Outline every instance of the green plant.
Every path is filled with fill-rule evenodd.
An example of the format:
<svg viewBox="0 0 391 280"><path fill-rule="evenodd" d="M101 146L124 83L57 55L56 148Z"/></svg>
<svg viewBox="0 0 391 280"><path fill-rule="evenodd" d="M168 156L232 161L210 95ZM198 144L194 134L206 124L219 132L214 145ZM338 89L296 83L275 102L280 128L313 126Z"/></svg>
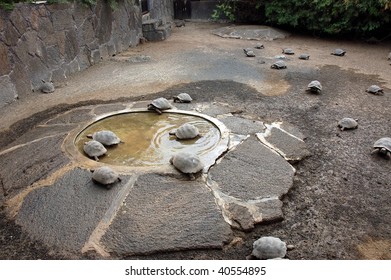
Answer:
<svg viewBox="0 0 391 280"><path fill-rule="evenodd" d="M228 18L230 21L234 21L236 17L235 18L236 4L237 0L222 0L224 1L220 1L219 4L216 5L216 9L214 9L212 14L211 16L213 20L216 20L221 19L224 17Z"/></svg>
<svg viewBox="0 0 391 280"><path fill-rule="evenodd" d="M341 1L335 0L264 0L265 10L265 15L269 23L288 26L321 34L344 35L368 35L372 32L380 31L381 28L391 23L391 0L345 0Z"/></svg>

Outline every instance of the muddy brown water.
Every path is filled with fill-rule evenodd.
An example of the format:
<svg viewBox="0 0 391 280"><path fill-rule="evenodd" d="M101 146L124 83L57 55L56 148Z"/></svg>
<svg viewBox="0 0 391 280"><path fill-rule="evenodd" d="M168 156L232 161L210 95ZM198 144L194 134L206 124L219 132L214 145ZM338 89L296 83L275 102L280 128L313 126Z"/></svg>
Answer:
<svg viewBox="0 0 391 280"><path fill-rule="evenodd" d="M100 158L101 162L114 165L149 166L163 165L168 163L173 154L180 152L189 152L197 154L201 156L207 154L215 148L220 139L220 133L218 128L214 124L207 120L197 116L188 115L177 113L164 113L160 115L152 112L138 112L134 113L126 113L107 117L90 125L79 134L75 140L75 144L83 155L83 145L88 140L87 135L102 130L110 130L117 134L123 143L109 147L106 155ZM171 130L176 129L184 123L189 123L197 127L200 132L200 136L193 139L181 140L176 139L175 135L168 134Z"/></svg>

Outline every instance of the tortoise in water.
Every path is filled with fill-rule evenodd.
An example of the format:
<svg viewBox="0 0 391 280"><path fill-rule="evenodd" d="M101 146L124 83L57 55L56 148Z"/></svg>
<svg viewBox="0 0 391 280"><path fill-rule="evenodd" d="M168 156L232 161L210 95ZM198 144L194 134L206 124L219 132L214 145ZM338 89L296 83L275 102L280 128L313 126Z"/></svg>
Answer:
<svg viewBox="0 0 391 280"><path fill-rule="evenodd" d="M338 122L338 126L341 130L341 131L349 129L356 129L358 126L357 120L356 120L352 118L343 118Z"/></svg>
<svg viewBox="0 0 391 280"><path fill-rule="evenodd" d="M156 111L158 114L162 114L162 111L167 110L172 108L172 106L169 101L165 98L163 96L152 101L151 104L148 105L148 110Z"/></svg>
<svg viewBox="0 0 391 280"><path fill-rule="evenodd" d="M179 103L189 103L193 100L189 94L185 93L181 93L179 94L173 98L173 101Z"/></svg>
<svg viewBox="0 0 391 280"><path fill-rule="evenodd" d="M320 93L322 91L322 87L321 83L317 80L314 80L310 82L307 87L307 91L313 92L316 93Z"/></svg>
<svg viewBox="0 0 391 280"><path fill-rule="evenodd" d="M366 89L366 92L377 95L381 95L385 93L384 92L383 89L376 85L372 85Z"/></svg>
<svg viewBox="0 0 391 280"><path fill-rule="evenodd" d="M169 162L174 165L174 167L180 171L181 172L188 175L192 181L195 179L195 175L203 170L204 166L203 162L201 160L197 155L184 152L180 152L172 157Z"/></svg>
<svg viewBox="0 0 391 280"><path fill-rule="evenodd" d="M391 138L389 137L384 137L379 139L374 143L373 147L374 149L373 153L376 152L388 159L391 159Z"/></svg>
<svg viewBox="0 0 391 280"><path fill-rule="evenodd" d="M250 48L244 48L243 50L246 56L249 57L255 57L254 51Z"/></svg>
<svg viewBox="0 0 391 280"><path fill-rule="evenodd" d="M311 55L307 54L303 53L304 54L300 54L298 58L302 60L309 60L310 56Z"/></svg>
<svg viewBox="0 0 391 280"><path fill-rule="evenodd" d="M98 131L92 134L87 135L87 137L97 141L104 145L105 146L110 146L122 143L121 139L113 132L108 130L101 130L103 131Z"/></svg>
<svg viewBox="0 0 391 280"><path fill-rule="evenodd" d="M280 60L277 61L271 65L271 68L274 69L286 69L287 67L286 63L284 61Z"/></svg>
<svg viewBox="0 0 391 280"><path fill-rule="evenodd" d="M92 141L85 142L83 148L84 152L90 157L96 159L94 160L99 161L99 156L100 156L104 155L107 151L107 149L99 142L95 140L90 140Z"/></svg>
<svg viewBox="0 0 391 280"><path fill-rule="evenodd" d="M289 48L284 48L286 49L282 49L282 53L285 54L290 55L294 55L294 53L293 49Z"/></svg>
<svg viewBox="0 0 391 280"><path fill-rule="evenodd" d="M118 174L118 173L109 167L105 166L98 168L94 170L91 171L93 172L92 179L93 181L102 185L105 185L109 190L113 185L114 183L122 181L121 180L121 179Z"/></svg>
<svg viewBox="0 0 391 280"><path fill-rule="evenodd" d="M200 135L199 132L199 130L193 125L189 123L186 123L182 125L177 129L175 129L169 132L170 135L174 135L179 139L183 140L187 139L191 139L195 138Z"/></svg>
<svg viewBox="0 0 391 280"><path fill-rule="evenodd" d="M40 90L43 93L53 93L55 89L54 84L50 81L51 82L47 82L43 80L41 80L43 84L41 85Z"/></svg>
<svg viewBox="0 0 391 280"><path fill-rule="evenodd" d="M338 48L334 50L331 54L337 56L344 56L346 53L347 52L342 49Z"/></svg>

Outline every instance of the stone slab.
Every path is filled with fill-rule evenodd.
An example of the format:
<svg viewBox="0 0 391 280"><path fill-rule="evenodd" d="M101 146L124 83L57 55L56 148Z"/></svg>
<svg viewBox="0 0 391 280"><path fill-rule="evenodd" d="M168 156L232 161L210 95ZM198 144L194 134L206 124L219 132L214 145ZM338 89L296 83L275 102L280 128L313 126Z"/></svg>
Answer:
<svg viewBox="0 0 391 280"><path fill-rule="evenodd" d="M101 105L94 108L93 111L94 114L99 116L100 115L109 113L117 111L126 109L126 106L122 104L109 104L105 105Z"/></svg>
<svg viewBox="0 0 391 280"><path fill-rule="evenodd" d="M38 181L46 177L69 162L69 160L62 152L61 146L67 134L62 134L56 136L43 138L15 148L14 149L6 150L0 153L0 177L1 177L6 191L9 196L17 193L21 190Z"/></svg>
<svg viewBox="0 0 391 280"><path fill-rule="evenodd" d="M81 108L79 109L75 109L59 115L55 117L47 122L46 121L46 125L67 124L76 124L93 119L93 116L91 112L91 108Z"/></svg>
<svg viewBox="0 0 391 280"><path fill-rule="evenodd" d="M286 132L276 127L270 127L265 133L261 134L261 133L257 135L261 142L273 149L283 156L286 160L295 162L303 159L311 155L310 151L308 150L306 145L304 141L298 138L294 137Z"/></svg>
<svg viewBox="0 0 391 280"><path fill-rule="evenodd" d="M295 173L295 169L291 165L275 152L271 150L257 140L255 136L251 136L233 150L229 152L223 157L222 161L212 168L209 173L211 179L217 183L222 192L237 199L246 201L270 197L280 197L288 192L293 183L293 177Z"/></svg>
<svg viewBox="0 0 391 280"><path fill-rule="evenodd" d="M127 180L125 176L122 179L121 183L118 183L109 190L92 182L90 171L77 168L66 173L52 185L39 188L30 192L25 199L16 219L16 222L34 239L39 240L48 246L53 246L65 250L73 252L80 251L110 207L112 202L120 190L125 187Z"/></svg>
<svg viewBox="0 0 391 280"><path fill-rule="evenodd" d="M184 181L166 175L152 174L147 174L139 177L109 229L101 240L102 245L110 251L120 254L128 255L149 254L156 252L201 249L222 248L222 245L231 239L231 227L225 222L221 213L215 202L213 195L201 181Z"/></svg>
<svg viewBox="0 0 391 280"><path fill-rule="evenodd" d="M252 120L240 117L234 116L221 116L217 118L224 123L231 132L243 135L247 135L250 134L254 135L257 133L264 132L265 128L264 124L260 121Z"/></svg>
<svg viewBox="0 0 391 280"><path fill-rule="evenodd" d="M241 26L230 25L232 26L222 27L212 31L213 34L224 38L240 39L251 40L269 40L282 39L290 35L289 34L281 30L267 26L257 25L239 25Z"/></svg>

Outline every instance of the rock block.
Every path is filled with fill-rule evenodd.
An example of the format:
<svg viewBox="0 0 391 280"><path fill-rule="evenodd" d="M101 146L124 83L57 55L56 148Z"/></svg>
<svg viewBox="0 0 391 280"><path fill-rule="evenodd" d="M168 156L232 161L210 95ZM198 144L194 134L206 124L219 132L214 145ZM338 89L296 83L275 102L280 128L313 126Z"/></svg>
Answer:
<svg viewBox="0 0 391 280"><path fill-rule="evenodd" d="M147 174L139 177L136 183L126 199L109 229L100 241L104 247L117 254L133 255L142 254L150 254L156 252L201 249L222 248L222 245L230 240L231 236L230 226L224 220L220 211L215 203L214 197L201 181L182 181L175 178L157 174Z"/></svg>
<svg viewBox="0 0 391 280"><path fill-rule="evenodd" d="M282 195L286 194L293 184L293 177L295 173L295 169L285 160L275 152L271 150L257 140L256 137L250 137L241 144L237 146L234 150L230 151L225 155L220 163L211 168L209 174L213 180L217 183L222 192L237 199L246 201L251 200L274 197L280 198Z"/></svg>
<svg viewBox="0 0 391 280"><path fill-rule="evenodd" d="M80 252L94 230L105 215L119 191L124 188L127 181L126 177L123 177L121 183L117 183L112 189L108 190L92 181L90 171L81 169L75 169L66 173L52 185L41 187L30 192L24 200L21 208L17 216L16 221L34 239L39 240L48 246L56 247L67 251Z"/></svg>
<svg viewBox="0 0 391 280"><path fill-rule="evenodd" d="M310 151L308 150L306 145L304 141L296 137L295 137L281 129L276 127L269 127L265 133L261 133L257 134L258 137L262 143L269 147L277 152L287 160L292 162L299 161L311 155Z"/></svg>

